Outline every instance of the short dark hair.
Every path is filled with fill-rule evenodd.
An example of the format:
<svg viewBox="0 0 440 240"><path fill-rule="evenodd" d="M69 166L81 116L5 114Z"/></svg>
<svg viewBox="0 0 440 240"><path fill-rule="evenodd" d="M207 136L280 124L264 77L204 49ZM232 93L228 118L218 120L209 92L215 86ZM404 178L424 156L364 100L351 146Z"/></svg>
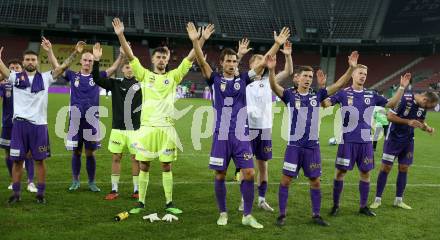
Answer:
<svg viewBox="0 0 440 240"><path fill-rule="evenodd" d="M157 48L153 49L152 56L156 53L168 54L169 52L169 50L165 47L155 47Z"/></svg>
<svg viewBox="0 0 440 240"><path fill-rule="evenodd" d="M236 55L234 56L238 57L237 53L232 49L230 48L226 48L222 50L220 56L220 60L222 63L226 55Z"/></svg>
<svg viewBox="0 0 440 240"><path fill-rule="evenodd" d="M21 62L17 59L12 59L8 61L7 64L8 68L11 64L17 64L21 66L22 66Z"/></svg>
<svg viewBox="0 0 440 240"><path fill-rule="evenodd" d="M300 74L305 71L312 71L313 73L314 69L310 66L308 66L302 65L304 66L300 66L297 68L297 72L296 73Z"/></svg>
<svg viewBox="0 0 440 240"><path fill-rule="evenodd" d="M439 101L439 96L434 92L425 92L424 94L425 98L426 96L429 102L435 104L433 103L438 103Z"/></svg>
<svg viewBox="0 0 440 240"><path fill-rule="evenodd" d="M38 55L35 51L29 50L27 50L23 52L23 57L26 55L34 55L38 57Z"/></svg>

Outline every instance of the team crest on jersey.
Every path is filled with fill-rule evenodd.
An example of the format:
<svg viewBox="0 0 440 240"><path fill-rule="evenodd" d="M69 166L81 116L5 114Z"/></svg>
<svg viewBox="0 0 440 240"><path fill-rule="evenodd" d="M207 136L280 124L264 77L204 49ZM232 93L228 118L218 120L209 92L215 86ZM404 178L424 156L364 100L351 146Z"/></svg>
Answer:
<svg viewBox="0 0 440 240"><path fill-rule="evenodd" d="M244 160L250 160L254 157L253 156L251 153L245 152L243 155Z"/></svg>
<svg viewBox="0 0 440 240"><path fill-rule="evenodd" d="M268 153L272 152L272 147L268 146L265 146L263 150L265 152L263 153Z"/></svg>
<svg viewBox="0 0 440 240"><path fill-rule="evenodd" d="M374 162L372 158L371 159L367 157L365 157L363 161L365 165L366 164L372 164Z"/></svg>
<svg viewBox="0 0 440 240"><path fill-rule="evenodd" d="M220 86L220 89L223 93L225 91L226 87L226 83L222 82Z"/></svg>
<svg viewBox="0 0 440 240"><path fill-rule="evenodd" d="M419 109L417 112L417 117L421 117L421 116L423 112L423 111Z"/></svg>
<svg viewBox="0 0 440 240"><path fill-rule="evenodd" d="M239 85L241 84L237 82L235 83L234 84L234 89L236 90L240 90L241 85Z"/></svg>
<svg viewBox="0 0 440 240"><path fill-rule="evenodd" d="M165 79L164 82L165 85L168 85L170 81L167 79Z"/></svg>
<svg viewBox="0 0 440 240"><path fill-rule="evenodd" d="M95 81L94 83L93 79L92 77L89 81L89 85L93 87L94 85L95 87Z"/></svg>
<svg viewBox="0 0 440 240"><path fill-rule="evenodd" d="M317 106L317 102L316 99L312 99L311 101L310 99L310 104L312 107L316 107Z"/></svg>
<svg viewBox="0 0 440 240"><path fill-rule="evenodd" d="M264 86L264 84L262 83L260 83L259 87L263 88Z"/></svg>
<svg viewBox="0 0 440 240"><path fill-rule="evenodd" d="M353 96L348 96L348 100L347 98L348 102L348 105L351 106L353 105Z"/></svg>
<svg viewBox="0 0 440 240"><path fill-rule="evenodd" d="M75 79L74 85L75 87L79 87L79 79Z"/></svg>
<svg viewBox="0 0 440 240"><path fill-rule="evenodd" d="M365 104L370 105L371 101L371 99L369 98L365 98L364 100Z"/></svg>
<svg viewBox="0 0 440 240"><path fill-rule="evenodd" d="M139 84L134 84L133 86L133 90L136 91L138 91L140 88Z"/></svg>

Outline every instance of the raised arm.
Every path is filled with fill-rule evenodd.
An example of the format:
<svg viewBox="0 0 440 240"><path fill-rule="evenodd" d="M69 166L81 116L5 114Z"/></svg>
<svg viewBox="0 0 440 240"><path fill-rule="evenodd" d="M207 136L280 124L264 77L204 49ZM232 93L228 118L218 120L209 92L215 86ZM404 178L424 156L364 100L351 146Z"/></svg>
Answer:
<svg viewBox="0 0 440 240"><path fill-rule="evenodd" d="M120 53L117 58L114 62L111 67L107 68L105 71L107 75L108 76L110 77L111 76L116 72L122 61L123 57L123 54L120 50ZM102 47L101 49L101 54L102 52Z"/></svg>
<svg viewBox="0 0 440 240"><path fill-rule="evenodd" d="M276 59L274 56L268 55L265 58L266 66L268 67L269 71L269 77L270 85L272 90L277 96L281 98L282 97L284 92L284 88L279 85L276 80L275 70L276 64Z"/></svg>
<svg viewBox="0 0 440 240"><path fill-rule="evenodd" d="M55 55L54 54L52 46L50 41L44 37L42 37L41 47L47 52L48 60L54 70L55 69L60 66Z"/></svg>
<svg viewBox="0 0 440 240"><path fill-rule="evenodd" d="M291 52L292 54L292 44L288 41L287 40L284 44L282 51L281 49L280 51L284 54L285 58L285 63L284 70L277 74L276 77L276 81L279 83L288 78L293 74L293 64L292 57Z"/></svg>
<svg viewBox="0 0 440 240"><path fill-rule="evenodd" d="M55 79L61 75L72 63L78 55L82 53L86 44L85 42L81 41L79 41L76 45L74 50L69 57L65 59L63 63L57 67L52 71L52 75L53 79Z"/></svg>
<svg viewBox="0 0 440 240"><path fill-rule="evenodd" d="M201 49L202 47L203 49L204 44L209 37L215 32L215 29L213 24L209 24L205 27L199 28L198 33L200 37L198 41ZM196 58L196 54L194 49L193 47L186 58L190 61L193 62ZM199 64L200 66L200 63Z"/></svg>
<svg viewBox="0 0 440 240"><path fill-rule="evenodd" d="M193 49L195 53L195 57L196 57L201 69L202 73L205 78L210 78L211 75L213 71L207 62L203 55L203 52L199 43L199 33L196 28L194 24L190 21L187 25L187 29L188 35L193 45Z"/></svg>
<svg viewBox="0 0 440 240"><path fill-rule="evenodd" d="M237 56L238 56L237 62L238 60L239 64L243 56L245 56L248 52L252 50L252 48L249 48L250 41L246 38L242 38L244 39L239 40L239 44Z"/></svg>
<svg viewBox="0 0 440 240"><path fill-rule="evenodd" d="M329 96L332 95L345 86L350 80L353 72L356 68L359 55L357 51L353 51L348 58L349 67L345 73L333 84L328 87L327 88L327 92Z"/></svg>
<svg viewBox="0 0 440 240"><path fill-rule="evenodd" d="M411 73L405 73L405 75L401 76L400 85L400 86L394 95L388 102L385 106L385 107L389 108L393 108L398 104L404 93L406 87L408 86L411 79Z"/></svg>
<svg viewBox="0 0 440 240"><path fill-rule="evenodd" d="M129 61L133 60L135 57L129 44L126 39L124 35L124 26L122 20L121 22L119 18L114 18L112 22L115 34L117 35L121 46L122 47L125 54Z"/></svg>
<svg viewBox="0 0 440 240"><path fill-rule="evenodd" d="M96 84L101 87L107 90L111 90L113 81L112 82L109 78L110 74L109 76L108 73L106 78L101 77L100 70L99 72L99 67L100 63L99 62L102 55L102 49L100 45L100 43L96 43L93 47L93 53L94 59L92 73L93 79Z"/></svg>
<svg viewBox="0 0 440 240"><path fill-rule="evenodd" d="M275 30L274 33L274 43L270 50L265 54L265 56L269 55L273 56L276 55L276 54L280 48L280 46L284 44L288 39L290 36L290 29L287 27L283 27L283 28L278 36Z"/></svg>
<svg viewBox="0 0 440 240"><path fill-rule="evenodd" d="M2 46L0 49L0 74L6 79L8 79L10 74L10 70L8 68L4 63L2 59L2 53L4 48Z"/></svg>

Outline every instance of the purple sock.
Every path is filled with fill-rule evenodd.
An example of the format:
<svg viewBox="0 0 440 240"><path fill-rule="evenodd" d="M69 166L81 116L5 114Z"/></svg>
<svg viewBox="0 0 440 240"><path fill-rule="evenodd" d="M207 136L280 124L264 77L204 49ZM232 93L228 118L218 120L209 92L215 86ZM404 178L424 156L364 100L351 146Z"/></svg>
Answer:
<svg viewBox="0 0 440 240"><path fill-rule="evenodd" d="M367 206L368 196L370 188L370 183L368 182L360 181L359 183L360 201L360 207L362 208Z"/></svg>
<svg viewBox="0 0 440 240"><path fill-rule="evenodd" d="M37 195L40 196L44 196L46 186L45 183L38 183L37 186L36 185L38 192L37 190Z"/></svg>
<svg viewBox="0 0 440 240"><path fill-rule="evenodd" d="M89 183L90 182L94 182L95 180L96 165L96 161L95 156L91 155L93 156L87 156L86 159L86 165L88 176Z"/></svg>
<svg viewBox="0 0 440 240"><path fill-rule="evenodd" d="M25 166L28 178L28 183L33 182L34 176L34 160L32 158L28 159L26 157L25 162Z"/></svg>
<svg viewBox="0 0 440 240"><path fill-rule="evenodd" d="M341 194L343 189L344 182L335 179L334 181L333 192L333 204L335 207L339 207L339 203Z"/></svg>
<svg viewBox="0 0 440 240"><path fill-rule="evenodd" d="M243 197L244 203L244 208L243 215L246 216L248 215L252 212L252 208L254 199L254 181L252 180L243 180L241 183L241 192Z"/></svg>
<svg viewBox="0 0 440 240"><path fill-rule="evenodd" d="M263 197L264 199L267 189L267 183L266 181L262 181L260 185L259 187L258 185L258 189L259 197Z"/></svg>
<svg viewBox="0 0 440 240"><path fill-rule="evenodd" d="M310 194L312 206L312 210L313 216L320 216L321 202L321 190L319 189L310 189Z"/></svg>
<svg viewBox="0 0 440 240"><path fill-rule="evenodd" d="M226 191L225 180L219 180L215 179L215 191L218 207L220 212L227 212L226 205Z"/></svg>
<svg viewBox="0 0 440 240"><path fill-rule="evenodd" d="M81 155L76 155L74 152L72 155L72 171L73 179L77 181L79 181L79 177L81 168Z"/></svg>
<svg viewBox="0 0 440 240"><path fill-rule="evenodd" d="M13 191L15 196L20 196L21 187L21 183L19 182L15 182L17 183L13 183L12 186Z"/></svg>
<svg viewBox="0 0 440 240"><path fill-rule="evenodd" d="M9 174L10 177L12 177L12 172L13 162L9 156L6 156L5 159Z"/></svg>
<svg viewBox="0 0 440 240"><path fill-rule="evenodd" d="M286 216L286 210L288 198L289 190L290 189L286 186L284 186L280 184L279 189L278 197L279 199L279 208L280 216Z"/></svg>
<svg viewBox="0 0 440 240"><path fill-rule="evenodd" d="M385 171L380 171L377 181L376 196L377 197L381 197L382 195L387 182L388 173L384 172Z"/></svg>
<svg viewBox="0 0 440 240"><path fill-rule="evenodd" d="M407 180L407 172L403 172L399 171L397 179L396 188L396 197L403 197L403 194L406 186Z"/></svg>

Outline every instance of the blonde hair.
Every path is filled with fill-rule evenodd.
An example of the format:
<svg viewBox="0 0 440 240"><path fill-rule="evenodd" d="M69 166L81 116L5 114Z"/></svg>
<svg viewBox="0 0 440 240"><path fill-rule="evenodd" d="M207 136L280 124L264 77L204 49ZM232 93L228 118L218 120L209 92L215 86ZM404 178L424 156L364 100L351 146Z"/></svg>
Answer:
<svg viewBox="0 0 440 240"><path fill-rule="evenodd" d="M357 64L356 70L357 69L364 69L368 70L368 67L365 65L361 64Z"/></svg>

